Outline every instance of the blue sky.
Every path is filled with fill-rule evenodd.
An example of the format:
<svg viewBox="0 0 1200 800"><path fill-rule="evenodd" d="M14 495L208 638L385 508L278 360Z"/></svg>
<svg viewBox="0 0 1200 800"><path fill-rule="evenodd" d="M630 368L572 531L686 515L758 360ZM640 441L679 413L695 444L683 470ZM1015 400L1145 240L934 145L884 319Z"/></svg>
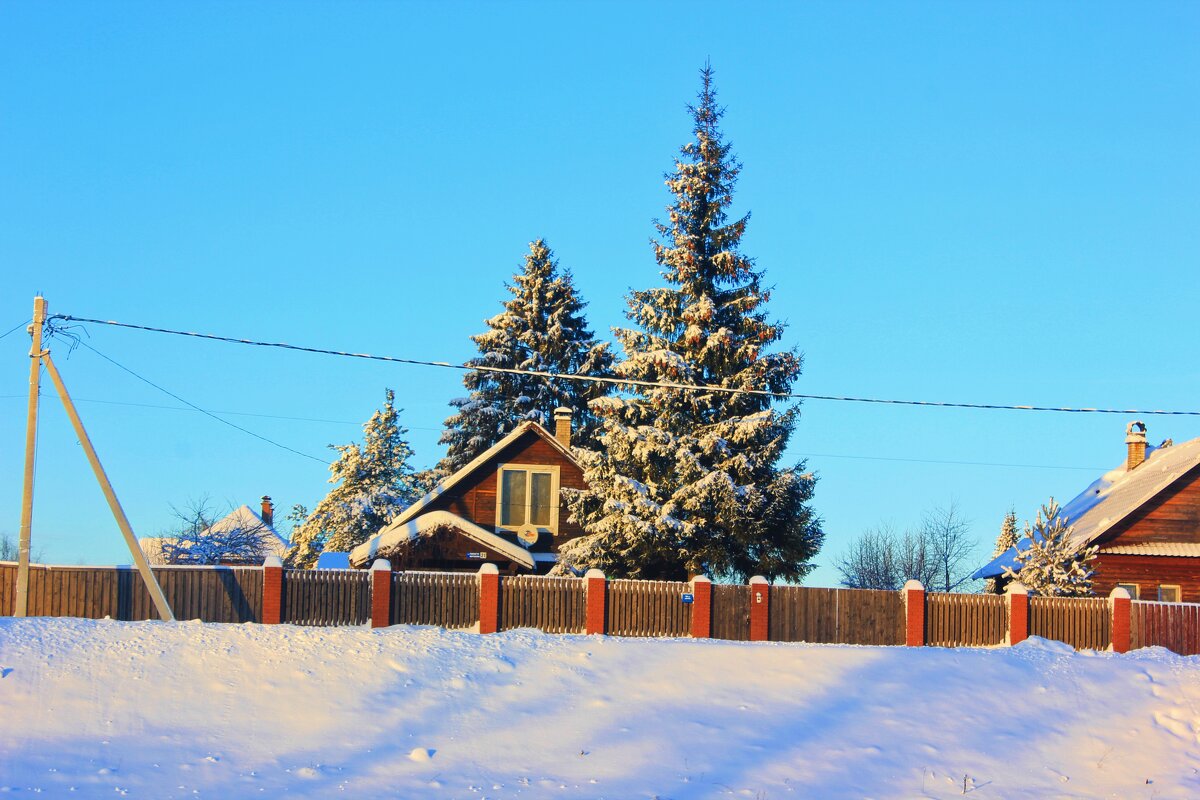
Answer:
<svg viewBox="0 0 1200 800"><path fill-rule="evenodd" d="M723 128L745 166L734 211L753 213L744 245L775 287L770 310L807 358L796 392L1006 404L1200 410L1196 309L1200 307L1200 6L1183 4L806 4L370 3L0 4L0 334L29 317L34 293L44 292L52 312L405 357L462 362L532 239L544 236L576 278L598 334L622 323L625 292L660 283L648 240L669 198L661 179L690 130L684 108L698 89L697 69L711 58L726 115ZM887 521L903 529L932 507L956 501L987 552L1008 507L1028 518L1050 494L1066 500L1123 458L1125 417L931 409L807 401L790 451L821 476L814 503L829 536L811 584L834 584L833 557L861 530ZM351 441L392 386L422 465L439 459L438 430L461 386L455 372L246 348L89 326L89 345L152 381L259 434L328 461L327 444ZM327 468L198 415L84 349L54 353L138 535L161 533L171 522L170 507L200 495L236 505L270 493L283 508L324 494ZM129 558L60 407L43 404L33 536L49 562L126 563ZM18 532L28 339L20 330L0 341L0 534ZM1146 417L1152 441L1200 436L1200 417Z"/></svg>

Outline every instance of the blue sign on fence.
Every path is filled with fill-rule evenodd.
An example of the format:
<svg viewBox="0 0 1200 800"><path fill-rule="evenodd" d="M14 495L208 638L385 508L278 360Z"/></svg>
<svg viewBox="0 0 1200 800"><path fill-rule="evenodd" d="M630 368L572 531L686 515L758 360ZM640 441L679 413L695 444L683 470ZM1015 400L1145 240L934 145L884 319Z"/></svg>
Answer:
<svg viewBox="0 0 1200 800"><path fill-rule="evenodd" d="M681 598L682 602L687 604L693 603L694 597L693 593L682 593Z"/></svg>

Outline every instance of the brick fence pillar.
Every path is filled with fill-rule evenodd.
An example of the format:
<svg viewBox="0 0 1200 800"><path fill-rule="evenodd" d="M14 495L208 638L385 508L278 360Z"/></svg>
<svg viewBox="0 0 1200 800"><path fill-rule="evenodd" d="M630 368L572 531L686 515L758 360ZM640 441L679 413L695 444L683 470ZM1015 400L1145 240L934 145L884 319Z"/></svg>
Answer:
<svg viewBox="0 0 1200 800"><path fill-rule="evenodd" d="M486 563L479 568L479 633L484 634L496 633L499 629L500 597L500 578L496 564Z"/></svg>
<svg viewBox="0 0 1200 800"><path fill-rule="evenodd" d="M282 620L282 595L283 567L279 556L267 556L263 563L262 624L280 624Z"/></svg>
<svg viewBox="0 0 1200 800"><path fill-rule="evenodd" d="M693 597L691 623L691 637L696 638L711 638L711 608L712 586L711 581L707 576L700 575L692 578L690 587Z"/></svg>
<svg viewBox="0 0 1200 800"><path fill-rule="evenodd" d="M905 645L910 646L923 646L925 642L925 589L919 581L909 580L904 586L902 590L905 605L906 633Z"/></svg>
<svg viewBox="0 0 1200 800"><path fill-rule="evenodd" d="M1010 646L1018 644L1028 638L1029 616L1029 600L1027 588L1018 581L1013 581L1007 587L1005 592L1008 609L1008 631L1007 642Z"/></svg>
<svg viewBox="0 0 1200 800"><path fill-rule="evenodd" d="M1109 595L1112 617L1111 629L1112 633L1112 647L1114 652L1125 653L1129 651L1131 646L1131 598L1127 590L1121 587L1115 587Z"/></svg>
<svg viewBox="0 0 1200 800"><path fill-rule="evenodd" d="M601 570L592 568L585 573L586 609L585 634L604 634L606 630L606 577Z"/></svg>
<svg viewBox="0 0 1200 800"><path fill-rule="evenodd" d="M755 576L750 579L750 641L767 641L769 637L769 618L770 584L764 576Z"/></svg>
<svg viewBox="0 0 1200 800"><path fill-rule="evenodd" d="M371 597L371 628L377 628L390 626L392 575L390 561L381 558L375 560L370 569Z"/></svg>

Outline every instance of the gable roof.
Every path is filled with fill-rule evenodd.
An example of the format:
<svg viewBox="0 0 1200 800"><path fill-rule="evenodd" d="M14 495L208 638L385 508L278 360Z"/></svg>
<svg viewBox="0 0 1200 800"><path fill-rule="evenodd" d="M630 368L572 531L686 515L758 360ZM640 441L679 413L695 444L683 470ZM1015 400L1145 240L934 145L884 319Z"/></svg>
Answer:
<svg viewBox="0 0 1200 800"><path fill-rule="evenodd" d="M530 569L535 567L534 555L522 547L446 510L435 510L420 515L415 519L406 522L394 521L373 537L352 550L349 555L350 565L361 567L373 562L377 553L386 552L442 528L454 528L473 540Z"/></svg>
<svg viewBox="0 0 1200 800"><path fill-rule="evenodd" d="M262 545L262 556L274 555L283 558L289 547L288 541L274 530L272 525L265 522L262 517L247 505L242 505L232 511L223 518L202 531L200 536L212 533L224 533L237 529L259 532ZM176 537L143 537L137 541L148 561L152 564L165 564L166 560L163 549L165 543L175 541Z"/></svg>
<svg viewBox="0 0 1200 800"><path fill-rule="evenodd" d="M1104 474L1068 503L1058 513L1072 528L1072 540L1080 545L1093 543L1158 495L1186 473L1200 465L1200 437L1181 444L1157 448L1148 447L1145 461L1131 471L1122 466ZM1016 552L1027 548L1019 546L1005 552L974 573L972 578L986 578L1002 575L1005 567L1016 569Z"/></svg>
<svg viewBox="0 0 1200 800"><path fill-rule="evenodd" d="M573 464L579 466L569 448L565 446L538 423L531 421L525 421L520 424L501 440L454 473L441 481L429 492L407 508L386 527L381 533L412 520L426 509L440 496L448 491L494 457L506 447L528 432L532 432L540 436Z"/></svg>

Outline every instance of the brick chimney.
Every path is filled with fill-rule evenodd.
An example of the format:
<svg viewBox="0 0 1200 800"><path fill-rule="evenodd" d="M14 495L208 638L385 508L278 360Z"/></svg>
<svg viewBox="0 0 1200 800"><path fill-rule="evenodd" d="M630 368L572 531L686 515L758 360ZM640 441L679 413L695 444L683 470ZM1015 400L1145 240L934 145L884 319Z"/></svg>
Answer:
<svg viewBox="0 0 1200 800"><path fill-rule="evenodd" d="M571 447L571 424L572 410L564 407L559 407L554 410L555 429L554 434L557 441L567 448Z"/></svg>
<svg viewBox="0 0 1200 800"><path fill-rule="evenodd" d="M263 495L261 499L261 517L264 523L268 526L273 526L273 504L270 496Z"/></svg>
<svg viewBox="0 0 1200 800"><path fill-rule="evenodd" d="M1125 441L1127 445L1127 471L1131 471L1144 462L1147 442L1146 435L1146 425L1140 421L1134 421L1127 425Z"/></svg>

